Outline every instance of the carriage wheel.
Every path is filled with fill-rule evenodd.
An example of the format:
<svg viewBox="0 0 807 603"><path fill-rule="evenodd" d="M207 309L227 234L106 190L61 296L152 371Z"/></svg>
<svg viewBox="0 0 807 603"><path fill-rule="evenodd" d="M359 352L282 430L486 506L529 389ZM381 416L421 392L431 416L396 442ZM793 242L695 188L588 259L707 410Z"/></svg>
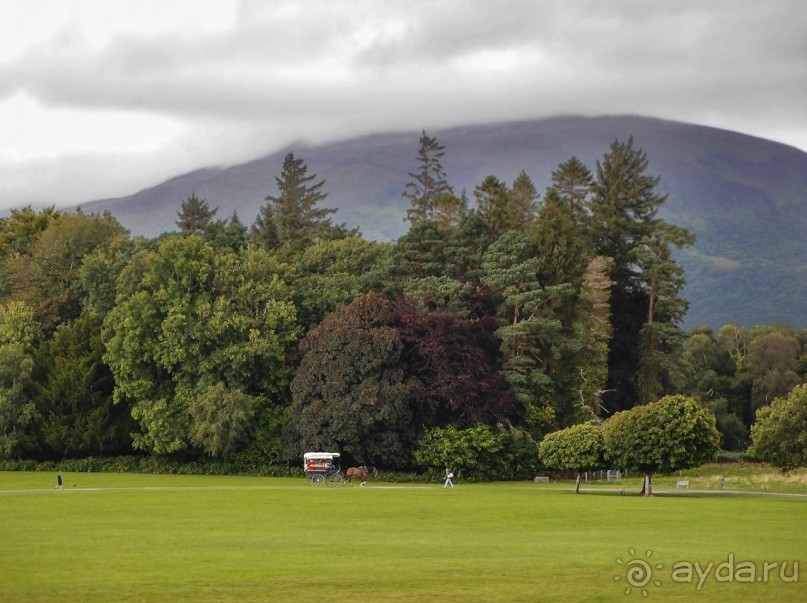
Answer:
<svg viewBox="0 0 807 603"><path fill-rule="evenodd" d="M319 486L323 484L325 477L323 474L319 473L315 473L310 476L310 478L311 484L315 486Z"/></svg>
<svg viewBox="0 0 807 603"><path fill-rule="evenodd" d="M329 480L329 484L333 486L341 486L344 484L344 480L343 476L339 473L335 473L330 476Z"/></svg>

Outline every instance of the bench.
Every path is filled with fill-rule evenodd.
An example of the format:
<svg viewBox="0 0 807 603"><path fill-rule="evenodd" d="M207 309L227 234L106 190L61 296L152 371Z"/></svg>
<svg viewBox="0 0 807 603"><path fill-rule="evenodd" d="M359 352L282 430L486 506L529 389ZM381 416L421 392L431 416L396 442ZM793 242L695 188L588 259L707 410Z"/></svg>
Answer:
<svg viewBox="0 0 807 603"><path fill-rule="evenodd" d="M676 483L676 488L680 488L682 487L688 489L689 489L690 482L687 478L687 480L677 480Z"/></svg>
<svg viewBox="0 0 807 603"><path fill-rule="evenodd" d="M547 476L537 476L533 479L535 483L548 483L549 481L549 477Z"/></svg>

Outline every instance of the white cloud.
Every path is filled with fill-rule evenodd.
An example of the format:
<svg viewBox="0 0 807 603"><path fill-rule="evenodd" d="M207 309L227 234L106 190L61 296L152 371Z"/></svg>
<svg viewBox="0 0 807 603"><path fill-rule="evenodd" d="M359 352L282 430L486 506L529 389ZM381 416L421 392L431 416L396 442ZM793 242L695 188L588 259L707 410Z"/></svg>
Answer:
<svg viewBox="0 0 807 603"><path fill-rule="evenodd" d="M169 119L158 116L132 112L99 111L64 108L46 108L38 101L25 93L18 93L7 100L0 102L0 130L5 134L0 150L0 160L22 161L40 157L52 157L70 153L118 153L122 152L147 153L156 151L182 132L181 125Z"/></svg>

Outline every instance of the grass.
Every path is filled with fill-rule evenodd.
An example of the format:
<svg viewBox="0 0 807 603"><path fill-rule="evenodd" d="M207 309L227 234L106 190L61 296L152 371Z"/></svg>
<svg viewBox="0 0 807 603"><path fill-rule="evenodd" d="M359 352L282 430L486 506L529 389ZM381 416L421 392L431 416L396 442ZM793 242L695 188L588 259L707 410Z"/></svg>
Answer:
<svg viewBox="0 0 807 603"><path fill-rule="evenodd" d="M690 480L690 489L696 490L801 493L807 494L807 469L800 469L784 474L771 466L761 463L732 462L734 463L712 463L693 469L678 472L670 476L653 476L653 489L676 489L676 480ZM595 488L625 488L626 492L641 489L642 476L634 475L619 482L609 482L599 481L582 485Z"/></svg>
<svg viewBox="0 0 807 603"><path fill-rule="evenodd" d="M54 475L38 473L0 473L0 597L5 602L76 601L403 601L622 601L647 598L659 601L792 601L807 600L807 577L790 584L782 581L777 571L756 582L719 581L711 573L697 590L697 576L689 583L671 577L675 563L719 564L753 562L760 578L764 562L787 562L785 579L793 575L793 561L805 561L804 533L807 529L807 497L680 495L647 499L601 490L575 497L568 485L523 483L461 484L451 491L436 485L410 487L373 482L365 488L311 488L300 479L109 474L65 474L65 492L53 492ZM651 560L654 582L628 584L628 565Z"/></svg>

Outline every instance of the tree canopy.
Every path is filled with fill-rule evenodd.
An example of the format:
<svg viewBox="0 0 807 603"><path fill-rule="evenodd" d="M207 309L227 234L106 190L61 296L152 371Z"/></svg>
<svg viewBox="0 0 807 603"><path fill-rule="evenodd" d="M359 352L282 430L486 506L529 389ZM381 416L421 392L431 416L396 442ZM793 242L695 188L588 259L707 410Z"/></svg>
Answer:
<svg viewBox="0 0 807 603"><path fill-rule="evenodd" d="M603 431L607 458L615 467L640 471L645 477L643 492L645 496L652 496L652 474L660 472L668 473L697 466L716 458L720 436L716 428L714 415L700 406L691 398L681 395L665 397L658 401L616 413L603 424Z"/></svg>

